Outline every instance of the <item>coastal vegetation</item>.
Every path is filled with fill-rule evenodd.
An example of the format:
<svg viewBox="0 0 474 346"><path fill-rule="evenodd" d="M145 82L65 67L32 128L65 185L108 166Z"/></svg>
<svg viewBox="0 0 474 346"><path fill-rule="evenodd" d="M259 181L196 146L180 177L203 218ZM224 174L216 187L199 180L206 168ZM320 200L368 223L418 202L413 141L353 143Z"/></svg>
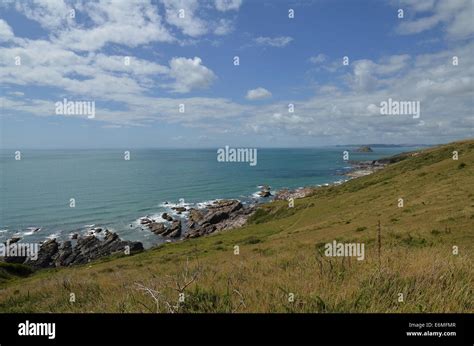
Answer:
<svg viewBox="0 0 474 346"><path fill-rule="evenodd" d="M399 156L383 169L339 185L316 188L305 198L295 199L293 208L284 199L260 206L243 227L213 233L207 236L168 243L134 255L116 255L78 266L31 271L28 266L4 263L0 265L0 312L321 312L474 312L473 290L474 222L474 140L466 140ZM350 257L328 257L324 255L324 245L333 241L365 243L365 258L360 261ZM459 155L458 161L453 159L454 150Z"/></svg>

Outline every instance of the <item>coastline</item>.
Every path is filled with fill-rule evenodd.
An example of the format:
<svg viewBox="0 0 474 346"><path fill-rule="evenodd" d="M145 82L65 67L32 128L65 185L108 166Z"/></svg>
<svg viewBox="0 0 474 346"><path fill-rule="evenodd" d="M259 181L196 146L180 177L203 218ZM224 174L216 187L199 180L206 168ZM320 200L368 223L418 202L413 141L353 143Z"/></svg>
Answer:
<svg viewBox="0 0 474 346"><path fill-rule="evenodd" d="M237 307L239 312L288 312L287 301L281 290L282 286L298 293L301 300L310 302L316 294L333 307L330 311L320 307L320 299L298 308L297 312L336 312L346 310L347 306L354 307L361 293L368 299L380 293L375 305L360 304L356 311L394 311L394 292L402 291L407 282L423 284L411 305L398 307L396 311L419 311L419 304L425 304L427 311L444 311L450 309L468 310L470 302L468 293L472 243L467 242L455 259L446 244L458 244L460 237L469 237L469 227L472 223L472 209L467 214L465 207L472 197L466 188L472 180L474 152L474 140L467 140L407 154L398 162L393 157L384 170L340 186L321 188L312 195L297 201L294 209L289 209L286 201L268 203L260 208L246 226L230 232L222 232L190 241L180 241L132 256L114 255L80 265L43 271L24 265L2 264L5 275L3 297L5 310L12 312L71 312L71 306L76 312L148 312L139 299L130 299L131 293L143 298L144 292L137 292L137 284L162 291L166 300L177 301L174 278L181 278L183 274L199 273L198 281L185 292L194 304L183 306L182 312L228 312ZM364 261L351 261L325 257L321 245L334 242L364 244L367 251ZM453 306L439 299L439 292L445 292L447 286L460 291L464 299ZM67 305L64 283L66 277L72 291L81 293L81 305ZM234 299L227 304L210 305L208 301L228 302L229 282L243 295L233 295ZM395 201L398 196L407 197L407 208L400 210ZM382 251L378 257L377 236L382 233ZM432 278L445 277L446 271L454 274L444 280L433 282ZM453 150L463 154L458 161L452 159ZM453 196L447 209L445 196ZM130 302L125 311L119 301ZM245 307L238 305L242 296L245 297ZM25 300L24 296L41 297L41 299ZM317 279L302 282L301 277ZM18 279L28 273L28 280ZM283 298L273 304L277 295ZM432 262L445 265L432 267ZM165 305L158 312L167 312ZM393 289L387 290L387 285L395 285ZM402 262L392 261L398 257Z"/></svg>
<svg viewBox="0 0 474 346"><path fill-rule="evenodd" d="M371 174L384 168L402 153L391 157L370 161L349 161L350 169L340 174L348 179L338 179L333 182L314 186L306 186L293 189L285 188L273 191L270 186L265 185L259 186L260 191L255 193L245 201L237 199L216 199L211 201L192 204L181 201L178 205L166 201L160 205L168 208L166 212L151 217L147 215L136 220L143 231L147 231L160 236L164 242L157 243L149 248L155 248L163 244L205 236L213 233L240 228L246 224L248 220L255 212L259 205L284 200L288 201L306 197L312 194L316 189L340 185L350 180ZM117 233L110 231L105 227L96 227L90 224L91 228L87 233L81 235L77 233L72 234L69 240L60 242L54 237L49 236L40 245L38 259L34 261L24 257L2 258L6 262L11 262L27 264L37 268L45 268L67 266L87 263L98 258L120 253L127 255L148 250L140 241L122 240ZM13 237L7 241L10 247L22 239Z"/></svg>

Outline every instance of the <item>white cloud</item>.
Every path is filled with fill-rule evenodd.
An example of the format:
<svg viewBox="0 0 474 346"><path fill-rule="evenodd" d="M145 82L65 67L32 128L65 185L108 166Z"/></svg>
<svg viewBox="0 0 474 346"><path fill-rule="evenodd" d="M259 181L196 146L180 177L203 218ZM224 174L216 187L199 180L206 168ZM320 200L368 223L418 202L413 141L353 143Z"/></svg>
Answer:
<svg viewBox="0 0 474 346"><path fill-rule="evenodd" d="M131 47L135 47L152 42L171 42L175 40L171 33L164 27L161 16L158 14L157 9L150 1L118 1L111 4L107 2L93 3L87 3L81 8L93 21L96 25L86 28L76 28L62 31L58 34L58 38L53 40L66 47L76 50L89 51L97 50L102 48L109 43L121 44Z"/></svg>
<svg viewBox="0 0 474 346"><path fill-rule="evenodd" d="M410 55L395 55L382 59L377 63L371 60L365 59L355 61L352 63L353 71L353 75L349 78L352 85L357 91L370 91L387 83L388 81L384 79L388 76L392 78L394 74L406 67L410 59Z"/></svg>
<svg viewBox="0 0 474 346"><path fill-rule="evenodd" d="M234 26L233 21L226 19L220 19L217 23L217 24L214 30L214 34L222 36L222 35L226 35L233 31L234 30Z"/></svg>
<svg viewBox="0 0 474 346"><path fill-rule="evenodd" d="M325 62L327 58L327 56L321 53L315 56L310 57L309 61L314 64L319 64Z"/></svg>
<svg viewBox="0 0 474 346"><path fill-rule="evenodd" d="M206 21L203 20L197 16L197 10L199 4L197 0L162 0L165 6L166 16L166 21L170 24L180 29L183 34L193 37L201 36L208 33L209 29Z"/></svg>
<svg viewBox="0 0 474 346"><path fill-rule="evenodd" d="M13 32L10 26L4 20L0 19L0 42L3 41L7 41L13 38L14 36Z"/></svg>
<svg viewBox="0 0 474 346"><path fill-rule="evenodd" d="M67 90L94 92L99 99L112 99L123 102L125 108L121 110L111 110L97 107L96 120L110 124L147 126L154 121L178 123L184 126L201 129L214 137L223 133L243 134L256 131L264 135L279 134L301 138L316 138L327 143L340 143L346 141L356 141L363 142L380 140L391 142L447 141L452 139L473 136L474 118L472 113L474 58L471 54L474 44L431 54L426 54L412 57L390 56L376 61L368 60L360 61L358 70L353 64L353 79L357 72L368 70L375 81L377 87L366 91L351 83L352 89L338 89L330 85L322 85L319 94L305 100L281 100L271 104L246 106L221 98L161 98L145 96L147 88L138 84L126 84L135 80L125 76L110 76L105 71L93 81L58 81ZM378 110L380 102L390 98L397 100L419 100L421 104L421 117L418 122L410 117L381 116ZM16 115L19 111L44 116L53 113L52 101L11 98L5 96L3 100L5 114ZM47 83L62 71L45 66L25 71L27 75L19 74L8 79L8 83L23 84L33 77L39 82ZM190 86L197 87L202 83L185 81L176 75L176 83L182 82L183 87L173 86L183 91ZM202 66L200 59L175 58L184 64ZM450 61L453 54L460 57L461 64L453 67ZM100 68L94 65L102 58L96 56L90 58L89 64L94 68ZM288 103L295 103L295 114L288 114ZM180 103L186 104L186 113L179 113L178 107ZM59 52L50 49L52 56L44 56L45 62ZM78 57L66 56L63 64ZM4 66L0 70L0 79L4 80ZM120 67L114 65L112 56L111 68L115 71ZM150 70L164 68L151 65ZM174 64L170 63L170 71Z"/></svg>
<svg viewBox="0 0 474 346"><path fill-rule="evenodd" d="M24 14L28 18L38 22L43 27L47 29L54 29L68 25L74 25L74 19L70 17L70 12L73 7L68 5L62 0L48 0L44 1L36 0L31 0L29 1L23 1L15 2L16 9Z"/></svg>
<svg viewBox="0 0 474 346"><path fill-rule="evenodd" d="M184 126L203 129L209 133L245 133L251 131L289 136L328 139L340 142L347 138L366 142L373 139L392 141L423 141L427 138L445 138L473 136L474 121L473 108L474 44L463 42L449 45L449 49L435 53L416 55L395 55L375 60L363 59L351 62L349 68L326 70L335 73L329 84L318 85L316 96L296 101L289 99L262 105L239 104L228 99L216 97L156 97L157 87L167 88L176 93L184 93L209 87L216 78L214 72L203 64L200 58L175 57L167 63L131 57L130 66L123 64L126 48L115 48L110 56L102 49L110 42L132 47L153 42L178 42L159 14L160 6L153 5L148 1L121 1L111 6L105 2L80 2L77 8L91 20L87 25L65 27L64 18L48 25L34 10L36 2L26 2L28 15L49 28L49 40L34 40L15 38L9 25L0 19L0 33L15 44L0 46L0 78L7 91L0 99L3 106L2 115L15 116L20 112L43 116L54 114L54 103L64 95L73 95L78 98L117 102L120 106L111 110L97 105L97 121L102 121L110 126L121 125L147 126L154 121L178 123ZM442 25L449 37L465 37L466 32L465 1L442 2L426 2L411 5L424 16L431 18L445 6L449 16L440 18L436 25ZM401 100L419 100L421 104L421 122L408 117L381 117L378 110L380 102L389 98ZM213 23L201 22L208 33L226 34L232 26L231 21L216 19ZM253 43L276 47L281 47L291 43L292 37L260 37ZM50 87L51 95L48 99L30 99L29 90L36 87ZM272 96L264 87L248 91L246 98L256 100ZM193 23L178 30L200 36L199 30L193 29ZM56 9L41 4L44 18L48 18ZM287 103L295 103L295 114L288 114ZM22 63L20 67L14 65L14 56L22 56ZM451 60L454 55L459 56L460 66L453 66ZM186 103L186 113L178 113L179 103ZM337 85L342 77L348 85ZM321 54L314 57L316 63L322 60ZM200 12L196 6L193 13L197 16ZM31 87L24 90L17 87Z"/></svg>
<svg viewBox="0 0 474 346"><path fill-rule="evenodd" d="M242 3L242 0L215 0L215 5L216 9L223 12L233 10L238 10L240 7Z"/></svg>
<svg viewBox="0 0 474 346"><path fill-rule="evenodd" d="M441 0L428 0L424 1L414 0L402 0L400 4L406 13L411 12L422 16L417 16L413 19L402 19L396 31L401 34L416 34L424 31L429 30L441 25L449 38L454 39L462 39L467 38L474 34L474 26L472 24L474 9L473 0L453 0L449 1Z"/></svg>
<svg viewBox="0 0 474 346"><path fill-rule="evenodd" d="M173 58L170 62L170 69L169 76L175 79L175 82L171 84L173 91L179 93L186 93L194 89L204 89L209 87L216 78L215 74L208 68L202 65L202 61L198 56L191 59L181 57L179 58Z"/></svg>
<svg viewBox="0 0 474 346"><path fill-rule="evenodd" d="M77 1L72 4L59 0L49 0L45 1L34 0L7 4L13 6L28 18L37 22L49 32L50 40L69 49L80 51L93 51L98 50L110 43L119 44L134 47L152 42L172 42L176 40L164 25L161 17L158 13L157 6L152 4L150 0L134 1L119 1L83 2ZM79 25L76 21L79 15L88 17L88 21ZM70 18L71 8L76 10L76 18Z"/></svg>
<svg viewBox="0 0 474 346"><path fill-rule="evenodd" d="M293 41L292 37L285 36L282 36L278 37L258 37L254 39L254 42L258 45L267 46L278 47L280 48L285 46L289 44L289 43Z"/></svg>
<svg viewBox="0 0 474 346"><path fill-rule="evenodd" d="M249 100L259 100L269 98L272 96L271 92L264 88L260 87L258 88L249 90L247 93L246 98Z"/></svg>
<svg viewBox="0 0 474 346"><path fill-rule="evenodd" d="M105 71L122 72L127 73L131 73L135 75L145 75L166 74L169 72L169 68L165 66L146 60L140 59L135 57L131 57L121 56L108 56L103 54L99 54L94 57L94 65Z"/></svg>

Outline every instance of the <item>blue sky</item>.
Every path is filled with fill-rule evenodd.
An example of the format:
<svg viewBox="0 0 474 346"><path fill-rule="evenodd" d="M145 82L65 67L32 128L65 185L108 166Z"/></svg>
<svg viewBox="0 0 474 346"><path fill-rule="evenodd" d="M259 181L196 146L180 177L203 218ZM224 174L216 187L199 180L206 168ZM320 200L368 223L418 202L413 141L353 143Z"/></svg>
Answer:
<svg viewBox="0 0 474 346"><path fill-rule="evenodd" d="M314 146L350 143L440 143L473 136L473 89L474 43L473 5L471 0L332 1L218 0L206 1L184 0L136 1L34 1L2 2L0 13L1 146L6 148L173 147L213 147L234 146L283 147ZM406 115L381 116L379 104L388 99L420 102L421 116L418 120ZM61 115L55 113L55 103L64 99L75 101L95 101L96 117L90 120L84 115ZM288 9L294 9L295 18L288 18ZM234 66L232 59L239 56L240 66ZM343 56L349 57L349 65L342 65ZM180 103L185 105L185 113L178 112ZM398 18L398 9L404 10L404 18ZM459 65L452 65L453 55L458 58ZM15 65L15 57L21 57L21 66ZM294 104L294 113L288 111L288 104ZM124 63L124 57L130 57L130 66ZM69 18L73 8L76 18Z"/></svg>

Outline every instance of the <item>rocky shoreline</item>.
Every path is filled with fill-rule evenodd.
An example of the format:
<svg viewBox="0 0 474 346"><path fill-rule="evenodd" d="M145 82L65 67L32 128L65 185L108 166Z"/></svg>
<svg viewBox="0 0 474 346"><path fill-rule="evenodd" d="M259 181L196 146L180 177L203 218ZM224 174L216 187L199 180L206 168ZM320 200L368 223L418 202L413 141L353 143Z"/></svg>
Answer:
<svg viewBox="0 0 474 346"><path fill-rule="evenodd" d="M200 209L181 206L171 208L179 215L186 214L185 218L176 218L165 212L160 216L165 222L161 222L149 217L140 218L140 225L169 241L181 239L185 240L199 237L226 230L242 227L257 209L258 203L253 203L247 205L238 200L218 200ZM54 239L49 239L41 243L36 260L25 257L3 257L4 262L25 264L38 269L69 266L87 263L105 256L121 253L127 255L144 251L143 243L136 241L127 241L120 239L116 233L110 232L106 229L102 240L96 235L103 231L99 227L94 233L83 236L75 234L68 240L61 243ZM272 195L270 186L262 185L258 196L269 201L288 200L308 197L318 186L293 189L282 189ZM390 158L379 160L350 162L352 169L344 174L351 179L370 174L384 168L388 164L397 161ZM8 241L11 247L21 239L15 238Z"/></svg>
<svg viewBox="0 0 474 346"><path fill-rule="evenodd" d="M125 254L132 254L140 252L144 250L142 243L121 240L117 234L109 231L105 229L105 236L102 241L94 235L87 235L82 237L78 237L75 246L70 240L60 243L55 239L48 239L42 243L35 259L17 256L9 257L5 257L4 261L8 263L14 263L25 264L37 269L76 265L79 264L85 264L91 261L107 256L120 253ZM9 241L9 246L16 246L14 242Z"/></svg>
<svg viewBox="0 0 474 346"><path fill-rule="evenodd" d="M354 178L360 177L371 174L375 172L384 168L388 164L380 160L374 160L372 161L349 161L352 167L350 171L344 174L349 177Z"/></svg>
<svg viewBox="0 0 474 346"><path fill-rule="evenodd" d="M118 234L105 229L103 239L99 239L98 234L102 233L102 228L97 228L94 233L83 236L75 234L67 241L59 242L55 239L49 239L41 243L35 259L19 256L4 257L3 261L9 263L25 264L36 269L62 267L85 264L100 258L116 254L130 255L144 251L143 243L136 241L126 241L119 238ZM175 219L167 213L163 213L162 218L167 222L159 222L146 216L140 220L140 224L156 234L168 239L183 239L196 238L216 232L240 227L244 225L257 208L257 204L245 205L237 200L218 200L202 209L179 207L172 207L178 214L189 213L185 224L179 219ZM12 247L17 246L19 238L12 238L3 244ZM182 231L187 230L182 238Z"/></svg>
<svg viewBox="0 0 474 346"><path fill-rule="evenodd" d="M245 224L248 218L256 209L256 204L244 205L239 200L218 200L202 209L181 207L172 207L178 214L185 213L189 214L183 223L181 219L175 219L167 213L162 213L161 218L167 222L159 222L151 218L147 217L141 219L140 224L145 226L152 232L165 238L180 238L183 232L185 233L183 239L194 238L220 231L240 227Z"/></svg>

